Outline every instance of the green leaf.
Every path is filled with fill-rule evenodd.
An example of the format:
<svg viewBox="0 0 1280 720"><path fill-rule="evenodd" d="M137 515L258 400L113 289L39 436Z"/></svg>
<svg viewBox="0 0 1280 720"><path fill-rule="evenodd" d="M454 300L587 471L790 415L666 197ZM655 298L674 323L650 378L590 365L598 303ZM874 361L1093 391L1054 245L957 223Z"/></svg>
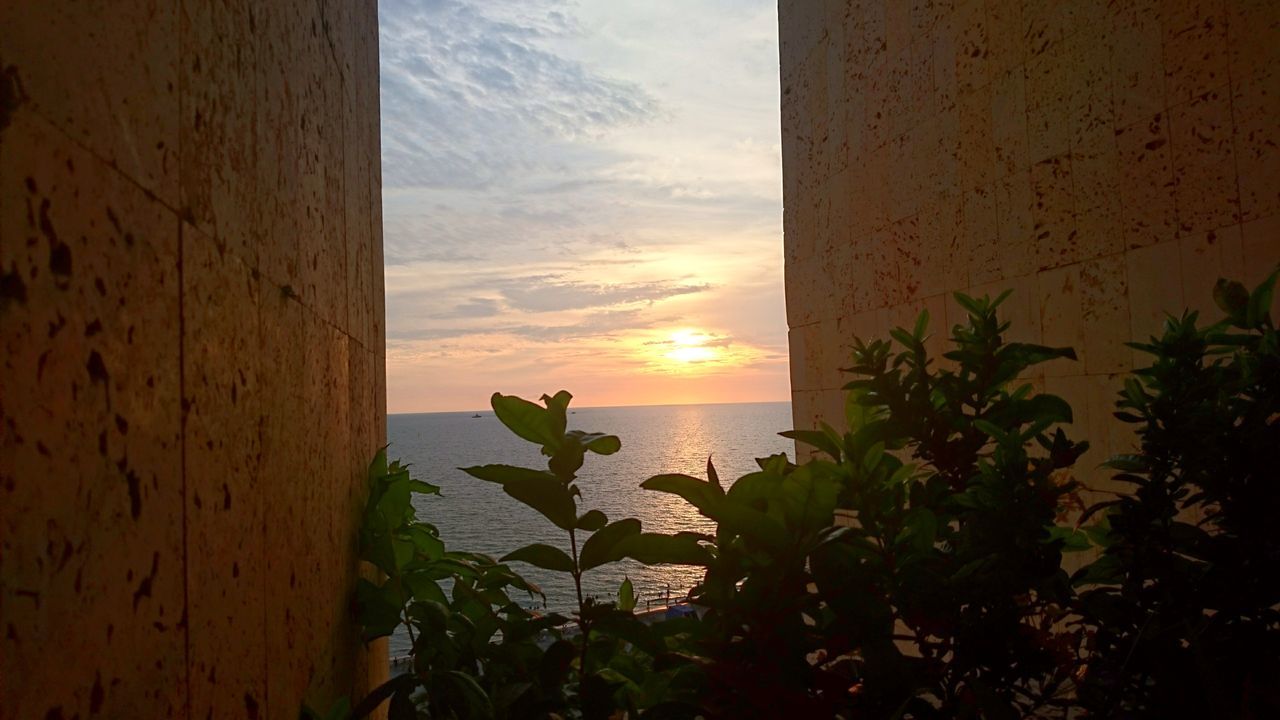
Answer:
<svg viewBox="0 0 1280 720"><path fill-rule="evenodd" d="M904 518L904 527L898 539L908 541L913 549L919 552L924 552L933 548L936 541L937 527L937 518L932 511L924 507L917 507L909 511Z"/></svg>
<svg viewBox="0 0 1280 720"><path fill-rule="evenodd" d="M558 482L554 476L542 470L499 464L492 464L480 466L464 467L459 469L476 478L490 482L503 484L514 481L520 481L530 479L550 479Z"/></svg>
<svg viewBox="0 0 1280 720"><path fill-rule="evenodd" d="M608 518L602 511L593 509L579 517L576 524L576 528L591 531L596 531L606 526L608 522Z"/></svg>
<svg viewBox="0 0 1280 720"><path fill-rule="evenodd" d="M562 483L552 478L538 479L531 478L526 480L504 483L504 492L526 505L538 511L558 527L564 530L572 529L576 523L576 504L568 488Z"/></svg>
<svg viewBox="0 0 1280 720"><path fill-rule="evenodd" d="M564 390L560 390L552 396L542 395L540 399L546 407L550 422L550 428L554 437L559 438L565 434L567 423L566 412L573 395Z"/></svg>
<svg viewBox="0 0 1280 720"><path fill-rule="evenodd" d="M724 491L717 472L713 464L711 455L708 455L706 469L709 485L710 483L717 492L716 495L723 495Z"/></svg>
<svg viewBox="0 0 1280 720"><path fill-rule="evenodd" d="M916 320L912 335L918 340L923 340L930 318L928 309L921 311Z"/></svg>
<svg viewBox="0 0 1280 720"><path fill-rule="evenodd" d="M640 484L642 488L675 494L680 496L704 514L715 520L714 511L718 504L720 496L710 483L691 476L680 474L665 474L652 477Z"/></svg>
<svg viewBox="0 0 1280 720"><path fill-rule="evenodd" d="M824 432L813 430L791 430L778 433L780 436L806 443L816 449L825 453L836 461L840 461L841 453L839 444L835 442Z"/></svg>
<svg viewBox="0 0 1280 720"><path fill-rule="evenodd" d="M861 460L862 469L869 472L875 468L881 461L885 454L886 446L884 442L876 442L867 448Z"/></svg>
<svg viewBox="0 0 1280 720"><path fill-rule="evenodd" d="M624 538L617 546L616 551L646 565L661 564L706 565L710 560L709 552L698 543L698 536L690 534L667 535L655 533L642 533Z"/></svg>
<svg viewBox="0 0 1280 720"><path fill-rule="evenodd" d="M1003 442L1010 436L1000 428L991 422L984 420L978 419L973 421L973 427L991 437L998 442Z"/></svg>
<svg viewBox="0 0 1280 720"><path fill-rule="evenodd" d="M461 718L490 718L493 714L493 709L489 697L472 676L459 670L450 670L440 675L440 679L452 705Z"/></svg>
<svg viewBox="0 0 1280 720"><path fill-rule="evenodd" d="M440 495L441 487L419 480L414 479L410 481L409 486L412 493L425 494L429 494Z"/></svg>
<svg viewBox="0 0 1280 720"><path fill-rule="evenodd" d="M1025 343L1009 343L999 350L999 357L1004 361L1013 363L1020 368L1028 367L1055 359L1064 359L1077 360L1077 356L1074 350L1068 347L1057 348Z"/></svg>
<svg viewBox="0 0 1280 720"><path fill-rule="evenodd" d="M1069 553L1086 551L1092 549L1092 544L1087 533L1079 529L1060 526L1050 526L1048 530L1048 536L1044 542L1062 541L1062 552Z"/></svg>
<svg viewBox="0 0 1280 720"><path fill-rule="evenodd" d="M502 484L505 492L526 505L540 512L558 527L565 530L573 528L577 522L576 504L567 486L552 474L541 471L506 465L486 465L460 469L476 478Z"/></svg>
<svg viewBox="0 0 1280 720"><path fill-rule="evenodd" d="M357 581L356 594L356 602L359 622L363 627L363 639L368 640L389 635L400 625L403 602L392 582L388 581L380 586L360 577Z"/></svg>
<svg viewBox="0 0 1280 720"><path fill-rule="evenodd" d="M371 463L368 470L369 479L374 479L384 477L387 473L388 466L387 449L387 445L379 449Z"/></svg>
<svg viewBox="0 0 1280 720"><path fill-rule="evenodd" d="M757 541L769 548L783 548L793 539L782 523L765 513L735 499L731 499L720 508L718 520L722 528Z"/></svg>
<svg viewBox="0 0 1280 720"><path fill-rule="evenodd" d="M1248 291L1241 283L1220 278L1215 285L1213 295L1215 303L1235 322L1241 325L1245 323L1250 299Z"/></svg>
<svg viewBox="0 0 1280 720"><path fill-rule="evenodd" d="M972 297L960 292L955 292L953 296L957 303L971 316L981 316L985 311L983 307Z"/></svg>
<svg viewBox="0 0 1280 720"><path fill-rule="evenodd" d="M501 562L524 562L545 569L561 572L572 573L574 568L572 559L564 552L558 548L542 543L534 543L518 549L501 558Z"/></svg>
<svg viewBox="0 0 1280 720"><path fill-rule="evenodd" d="M436 580L427 572L415 572L407 574L402 578L405 585L416 601L431 601L447 605L448 599Z"/></svg>
<svg viewBox="0 0 1280 720"><path fill-rule="evenodd" d="M1147 465L1144 456L1133 454L1117 454L1101 464L1104 466L1121 472L1134 473L1142 473L1147 471Z"/></svg>
<svg viewBox="0 0 1280 720"><path fill-rule="evenodd" d="M589 433L577 430L567 432L565 437L574 441L586 450L602 455L609 455L618 452L621 447L620 440L615 436L602 433Z"/></svg>
<svg viewBox="0 0 1280 720"><path fill-rule="evenodd" d="M563 431L557 433L554 428L551 416L547 409L516 396L506 396L495 392L491 398L491 405L496 415L504 425L521 438L539 445L552 448L559 447Z"/></svg>
<svg viewBox="0 0 1280 720"><path fill-rule="evenodd" d="M617 604L618 609L623 611L630 612L634 610L637 601L632 584L628 577L624 577L624 580L620 587L617 595L618 599Z"/></svg>
<svg viewBox="0 0 1280 720"><path fill-rule="evenodd" d="M1262 282L1257 287L1249 298L1246 323L1251 328L1267 323L1270 319L1269 315L1274 295L1274 286L1280 269L1277 269Z"/></svg>
<svg viewBox="0 0 1280 720"><path fill-rule="evenodd" d="M621 559L622 555L617 552L617 547L620 542L628 537L640 534L641 528L641 522L633 518L627 518L612 523L597 531L587 539L583 545L579 554L579 566L584 571L611 562Z"/></svg>
<svg viewBox="0 0 1280 720"><path fill-rule="evenodd" d="M1069 404L1059 396L1048 394L1039 394L1024 401L1034 420L1050 423L1073 423L1073 412Z"/></svg>
<svg viewBox="0 0 1280 720"><path fill-rule="evenodd" d="M913 348L918 344L918 340L903 328L895 328L890 331L890 336L906 348Z"/></svg>

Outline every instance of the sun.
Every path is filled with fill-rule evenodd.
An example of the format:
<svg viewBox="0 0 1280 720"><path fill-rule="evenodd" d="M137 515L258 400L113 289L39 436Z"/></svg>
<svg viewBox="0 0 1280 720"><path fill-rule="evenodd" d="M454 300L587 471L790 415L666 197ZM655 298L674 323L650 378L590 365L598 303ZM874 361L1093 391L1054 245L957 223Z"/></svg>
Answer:
<svg viewBox="0 0 1280 720"><path fill-rule="evenodd" d="M664 357L682 364L702 363L715 360L720 356L716 348L707 346L714 338L707 333L691 329L681 329L672 333L668 341L673 348Z"/></svg>

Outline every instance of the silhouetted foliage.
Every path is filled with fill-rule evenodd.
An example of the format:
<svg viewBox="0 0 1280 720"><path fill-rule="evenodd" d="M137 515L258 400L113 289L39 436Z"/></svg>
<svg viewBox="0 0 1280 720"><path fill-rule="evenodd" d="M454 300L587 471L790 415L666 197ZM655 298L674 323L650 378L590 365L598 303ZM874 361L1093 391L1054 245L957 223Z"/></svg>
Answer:
<svg viewBox="0 0 1280 720"><path fill-rule="evenodd" d="M1194 312L1169 321L1162 337L1133 346L1153 356L1153 364L1126 381L1116 416L1139 427L1140 452L1108 461L1133 491L1083 510L1071 468L1088 446L1067 438L1073 411L1060 397L1034 391L1025 379L1036 364L1075 355L1069 350L1006 341L997 300L956 295L969 318L954 327L942 359L928 356L927 313L887 341L855 342L842 433L830 427L782 433L814 449L800 464L781 454L757 460L759 468L724 487L709 459L706 479L680 474L655 475L641 487L679 496L716 524L715 535L646 533L635 518L611 520L598 510L580 511L579 472L589 454L610 455L621 447L616 436L567 429L568 392L542 397L541 404L495 393L493 411L514 434L541 447L547 469L492 464L463 469L537 511L564 534L568 549L537 543L496 558L445 550L434 527L416 518L410 497L438 492L380 453L370 468L370 494L361 535L361 556L384 574L382 581L360 581L356 599L367 638L381 637L404 625L413 643L413 671L374 691L350 712L340 704L329 717L361 717L389 698L391 718L741 718L745 717L936 718L1095 717L1271 717L1280 712L1280 541L1269 526L1278 506L1272 454L1280 444L1280 338L1269 316L1274 276L1252 293L1235 283L1220 282L1216 296L1229 319L1200 329ZM648 625L637 620L629 580L611 603L582 596L583 574L622 559L705 567L689 599L705 613ZM511 597L541 592L508 567L516 561L568 575L575 583L578 604L571 616L532 614ZM1062 568L1063 553L1096 548L1102 553L1070 578Z"/></svg>

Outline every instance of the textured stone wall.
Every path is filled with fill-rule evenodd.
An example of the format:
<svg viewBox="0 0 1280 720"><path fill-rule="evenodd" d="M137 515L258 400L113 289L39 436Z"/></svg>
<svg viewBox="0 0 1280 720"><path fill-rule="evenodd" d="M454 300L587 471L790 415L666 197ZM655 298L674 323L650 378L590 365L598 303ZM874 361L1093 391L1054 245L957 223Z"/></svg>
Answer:
<svg viewBox="0 0 1280 720"><path fill-rule="evenodd" d="M1136 354L1122 343L1157 332L1165 312L1212 309L1211 286L1222 275L1257 283L1280 259L1280 4L1270 0L1038 0L883 0L804 2L783 0L779 3L784 180L786 281L795 423L801 428L840 418L842 373L853 335L882 337L926 308L932 316L933 349L962 314L950 294L1014 292L1004 307L1015 339L1076 348L1079 362L1057 361L1027 380L1067 399L1076 410L1075 433L1094 444L1079 466L1087 470L1132 441L1110 416L1120 376L1133 368Z"/></svg>
<svg viewBox="0 0 1280 720"><path fill-rule="evenodd" d="M303 698L322 706L336 696L356 694L385 671L385 648L364 649L351 622L348 593L356 575L354 538L367 461L385 439L385 421L376 2L102 0L87 2L0 2L0 374L0 718L295 718Z"/></svg>

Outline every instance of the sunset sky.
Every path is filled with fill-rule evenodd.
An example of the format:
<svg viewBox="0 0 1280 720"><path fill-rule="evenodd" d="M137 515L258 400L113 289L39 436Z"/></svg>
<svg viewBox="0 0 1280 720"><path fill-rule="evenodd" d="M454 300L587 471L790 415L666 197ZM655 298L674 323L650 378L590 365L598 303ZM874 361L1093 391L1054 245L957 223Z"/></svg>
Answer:
<svg viewBox="0 0 1280 720"><path fill-rule="evenodd" d="M783 289L776 4L769 0L580 0L383 0L380 5L388 411L393 413L483 409L494 390L535 397L564 387L581 406L780 400L789 398Z"/></svg>

